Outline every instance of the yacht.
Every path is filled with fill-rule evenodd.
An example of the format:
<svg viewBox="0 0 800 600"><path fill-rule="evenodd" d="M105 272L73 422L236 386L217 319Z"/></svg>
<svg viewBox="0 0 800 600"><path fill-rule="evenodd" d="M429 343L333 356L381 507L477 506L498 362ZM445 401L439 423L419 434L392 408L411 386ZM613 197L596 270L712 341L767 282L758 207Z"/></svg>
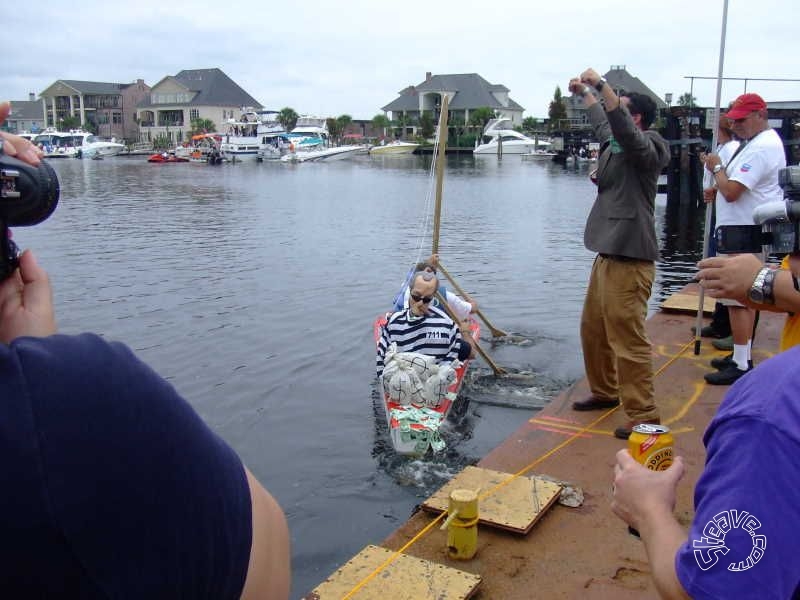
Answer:
<svg viewBox="0 0 800 600"><path fill-rule="evenodd" d="M489 121L484 130L481 143L476 145L473 151L474 154L497 154L499 142L502 142L502 153L507 154L529 154L550 144L545 141L531 138L513 129L512 121L508 118L497 118Z"/></svg>
<svg viewBox="0 0 800 600"><path fill-rule="evenodd" d="M71 130L67 132L61 132L48 128L34 138L32 142L41 147L46 158L57 158L68 157L87 158L115 156L125 149L124 145L113 140L109 141L103 140L86 131L80 130Z"/></svg>
<svg viewBox="0 0 800 600"><path fill-rule="evenodd" d="M418 143L409 142L398 140L397 140L381 145L374 146L368 151L373 155L396 155L411 154L419 147Z"/></svg>
<svg viewBox="0 0 800 600"><path fill-rule="evenodd" d="M229 119L226 124L219 150L225 158L232 161L247 159L256 159L260 149L272 144L277 136L286 135L285 129L278 121L278 111L263 110L257 111L248 109L244 111L238 119Z"/></svg>

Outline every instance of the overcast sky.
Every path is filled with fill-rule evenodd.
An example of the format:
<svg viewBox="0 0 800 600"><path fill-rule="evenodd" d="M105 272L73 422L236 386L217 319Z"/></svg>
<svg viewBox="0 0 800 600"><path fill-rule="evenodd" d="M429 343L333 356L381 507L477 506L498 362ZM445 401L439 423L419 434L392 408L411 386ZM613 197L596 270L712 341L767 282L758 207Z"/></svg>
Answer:
<svg viewBox="0 0 800 600"><path fill-rule="evenodd" d="M556 86L566 93L567 80L589 66L604 74L612 65L623 65L661 97L669 91L675 98L690 90L689 76L717 76L724 0L574 0L567 2L544 0L508 0L499 3L446 0L439 1L357 2L352 0L222 1L171 2L148 0L134 2L31 0L6 6L2 22L8 34L0 74L0 97L27 101L29 92L39 93L59 78L124 83L141 78L150 85L181 70L218 67L267 108L293 107L298 113L371 119L405 87L423 82L427 70L435 74L477 73L491 83L506 85L512 98L525 108L525 116L544 117ZM792 0L729 0L724 70L725 77L800 79L800 27ZM800 82L749 82L746 90L758 92L768 101L800 100ZM694 80L694 95L700 105L714 106L717 81ZM723 105L744 91L744 81L727 81L722 90Z"/></svg>

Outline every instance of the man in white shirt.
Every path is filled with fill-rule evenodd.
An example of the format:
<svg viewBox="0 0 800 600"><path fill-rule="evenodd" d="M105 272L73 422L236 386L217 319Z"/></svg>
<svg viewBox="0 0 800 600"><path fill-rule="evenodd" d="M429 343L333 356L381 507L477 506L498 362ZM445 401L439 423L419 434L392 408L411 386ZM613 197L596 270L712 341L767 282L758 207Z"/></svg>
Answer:
<svg viewBox="0 0 800 600"><path fill-rule="evenodd" d="M753 209L763 203L783 199L783 193L778 183L778 171L786 166L785 152L780 136L769 126L766 103L758 94L748 93L738 97L724 116L732 123L733 132L746 145L725 165L718 154L707 155L704 160L706 169L711 172L718 192L717 198L725 198L724 222L718 217L717 226L744 223L752 224ZM730 385L752 368L751 355L752 333L755 313L752 309L742 306L729 306L734 347L732 356L712 361L712 366L720 370L705 375L706 381L713 385Z"/></svg>

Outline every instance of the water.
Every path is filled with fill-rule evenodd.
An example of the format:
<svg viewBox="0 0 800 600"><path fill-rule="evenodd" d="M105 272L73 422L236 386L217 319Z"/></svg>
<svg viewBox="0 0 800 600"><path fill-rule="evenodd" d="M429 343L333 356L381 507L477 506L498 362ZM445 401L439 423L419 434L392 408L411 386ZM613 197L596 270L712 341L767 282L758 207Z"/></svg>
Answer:
<svg viewBox="0 0 800 600"><path fill-rule="evenodd" d="M68 334L88 330L125 342L173 384L232 446L286 510L293 540L293 597L302 596L368 543L378 543L408 517L415 506L464 466L476 462L565 387L583 376L578 323L592 256L582 245L583 226L594 196L587 168L567 169L549 162L527 163L516 157L449 157L446 172L440 251L443 263L496 326L515 334L512 342L485 346L499 365L524 375L511 380L494 380L488 367L477 360L464 392L466 402L446 425L447 452L432 461L409 460L392 453L374 387L373 318L387 309L410 265L417 259L422 238L420 223L431 188L429 157L364 158L327 164L150 165L141 158L53 161L62 183L62 203L46 223L14 232L19 245L34 248L53 281L60 330ZM681 235L667 218L663 198L658 201L658 223L665 259L659 266L651 308L689 280L699 244L692 235Z"/></svg>

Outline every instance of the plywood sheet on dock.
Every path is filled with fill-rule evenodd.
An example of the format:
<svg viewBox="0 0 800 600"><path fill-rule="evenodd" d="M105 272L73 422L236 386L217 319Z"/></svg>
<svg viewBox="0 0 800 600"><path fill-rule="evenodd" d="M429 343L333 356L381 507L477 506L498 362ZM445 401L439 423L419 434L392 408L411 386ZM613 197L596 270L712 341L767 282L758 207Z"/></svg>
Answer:
<svg viewBox="0 0 800 600"><path fill-rule="evenodd" d="M462 571L426 560L400 554L352 596L353 600L384 600L389 599L406 600L458 600L470 598L481 581L481 576ZM310 593L304 600L339 600L348 594L396 553L374 545L369 545L334 573L324 582Z"/></svg>
<svg viewBox="0 0 800 600"><path fill-rule="evenodd" d="M559 497L561 487L555 483L532 477L513 475L472 466L468 466L423 503L421 508L434 512L442 512L448 509L450 492L455 489L479 489L479 522L485 525L497 527L520 533L527 533L544 513Z"/></svg>
<svg viewBox="0 0 800 600"><path fill-rule="evenodd" d="M685 313L696 313L699 305L699 296L694 294L678 293L674 293L661 304L661 308L667 311ZM703 312L709 315L713 313L716 300L710 296L704 295L703 302Z"/></svg>

